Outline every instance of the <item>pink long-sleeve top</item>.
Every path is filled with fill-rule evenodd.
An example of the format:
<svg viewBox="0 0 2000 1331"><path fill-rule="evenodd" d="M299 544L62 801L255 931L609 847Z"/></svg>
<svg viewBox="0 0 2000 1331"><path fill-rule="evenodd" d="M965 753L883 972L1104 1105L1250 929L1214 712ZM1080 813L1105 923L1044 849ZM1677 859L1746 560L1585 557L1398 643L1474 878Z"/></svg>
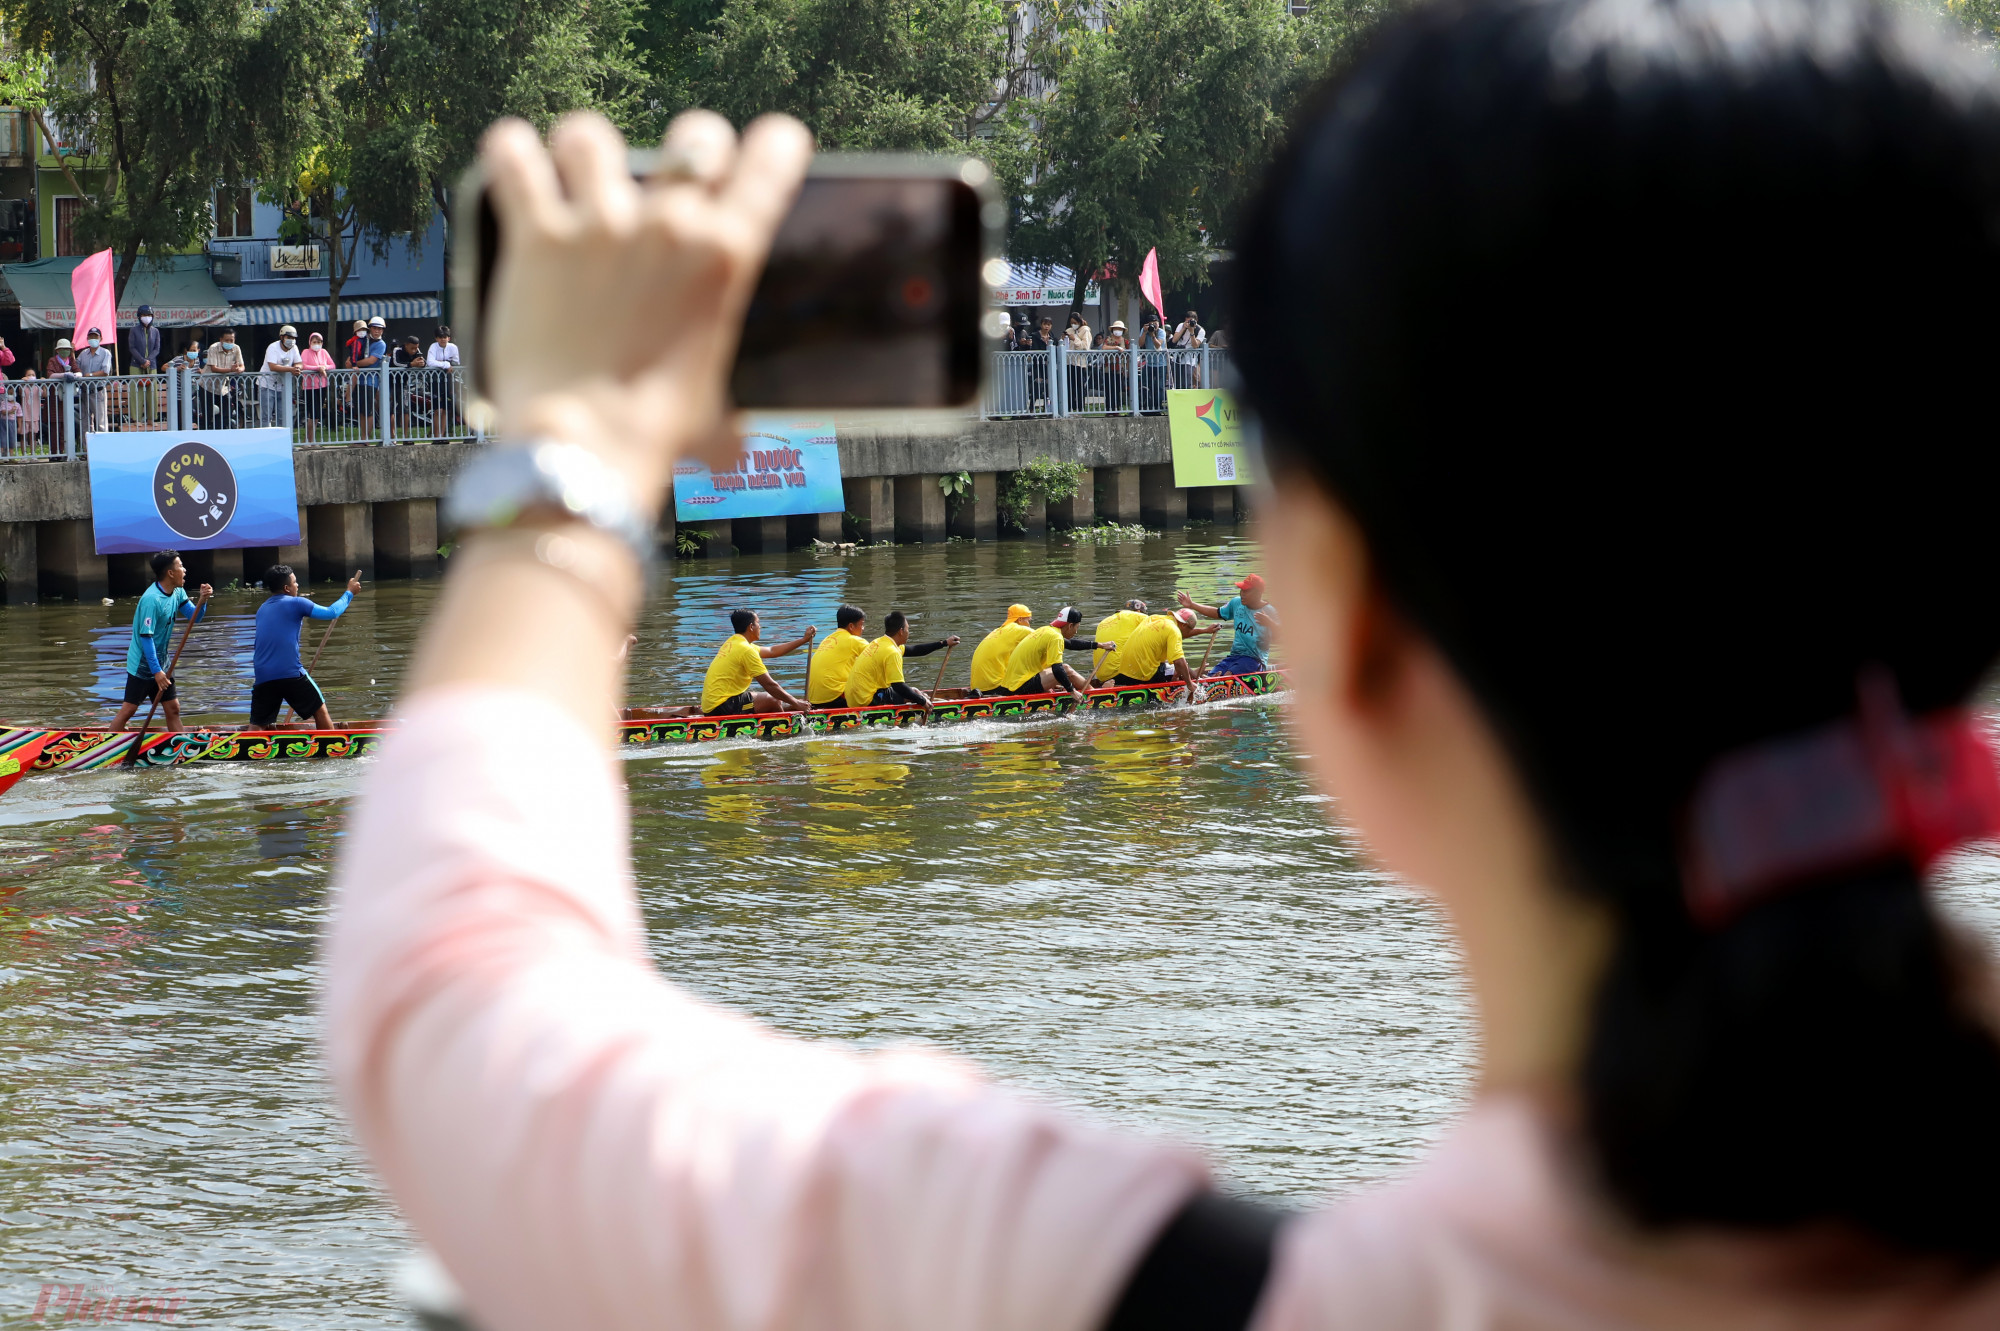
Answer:
<svg viewBox="0 0 2000 1331"><path fill-rule="evenodd" d="M1102 1130L985 1082L962 1061L928 1051L870 1053L789 1039L677 990L649 965L631 883L623 793L603 741L532 695L468 687L417 698L365 780L339 876L325 997L330 1065L363 1145L404 1214L450 1270L486 1331L649 1328L691 1331L1096 1331L1159 1228L1209 1180L1200 1157L1175 1145ZM1256 1331L1745 1328L1754 1331L2000 1328L2000 1286L1897 1286L1835 1298L1790 1292L1749 1265L1661 1264L1622 1248L1588 1217L1535 1113L1521 1100L1487 1097L1408 1178L1290 1225L1256 1315Z"/></svg>

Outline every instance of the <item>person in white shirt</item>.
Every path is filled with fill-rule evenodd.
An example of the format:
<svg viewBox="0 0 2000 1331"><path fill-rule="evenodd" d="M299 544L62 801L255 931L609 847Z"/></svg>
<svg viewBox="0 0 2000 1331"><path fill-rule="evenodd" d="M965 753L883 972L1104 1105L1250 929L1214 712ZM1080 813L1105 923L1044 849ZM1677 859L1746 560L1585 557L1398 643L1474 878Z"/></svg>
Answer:
<svg viewBox="0 0 2000 1331"><path fill-rule="evenodd" d="M297 344L296 328L288 324L281 327L278 339L268 346L262 364L261 385L265 423L273 425L279 424L290 425L284 409L284 385L286 376L297 376L301 371L303 356Z"/></svg>
<svg viewBox="0 0 2000 1331"><path fill-rule="evenodd" d="M436 331L434 343L426 350L425 363L429 368L459 368L461 363L459 348L451 340L451 332L447 325L439 325Z"/></svg>
<svg viewBox="0 0 2000 1331"><path fill-rule="evenodd" d="M1181 323L1176 326L1170 337L1170 345L1187 353L1176 356L1176 385L1183 388L1201 387L1199 369L1200 357L1194 354L1207 345L1206 330L1199 324L1196 310L1189 310Z"/></svg>

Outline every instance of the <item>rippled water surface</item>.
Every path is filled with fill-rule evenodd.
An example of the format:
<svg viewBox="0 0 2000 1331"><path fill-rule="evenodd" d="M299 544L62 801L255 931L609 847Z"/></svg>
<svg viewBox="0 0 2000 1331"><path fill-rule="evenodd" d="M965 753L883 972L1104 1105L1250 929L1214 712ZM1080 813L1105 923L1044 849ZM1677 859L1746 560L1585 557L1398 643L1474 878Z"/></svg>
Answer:
<svg viewBox="0 0 2000 1331"><path fill-rule="evenodd" d="M649 752L628 762L644 906L662 969L706 994L811 1036L938 1042L978 1058L1002 1077L1097 1113L1201 1142L1237 1187L1294 1202L1349 1189L1407 1163L1465 1099L1475 1048L1454 951L1425 904L1367 868L1302 778L1278 701L1206 709ZM0 799L0 1013L8 1055L0 1154L0 1323L24 1321L43 1283L85 1284L125 1297L180 1292L184 1324L318 1328L402 1323L386 1274L409 1241L349 1142L318 1069L311 1004L326 884L361 763L324 763L31 778ZM1073 601L1093 620L1135 593L1163 605L1178 586L1214 601L1259 558L1246 528L1102 547L1006 543L682 563L662 582L640 629L634 699L687 696L740 603L760 606L774 637L813 619L828 631L836 603L919 612L914 637L984 633L1017 598L1044 614ZM114 711L134 602L0 609L0 716L85 723ZM340 719L384 714L436 583L371 586L335 631L318 672ZM181 665L189 717L239 720L247 703L252 592L226 592ZM493 607L532 634L533 604ZM963 683L971 643L952 654L949 681ZM909 666L919 685L935 678L935 655ZM802 657L773 663L796 686Z"/></svg>

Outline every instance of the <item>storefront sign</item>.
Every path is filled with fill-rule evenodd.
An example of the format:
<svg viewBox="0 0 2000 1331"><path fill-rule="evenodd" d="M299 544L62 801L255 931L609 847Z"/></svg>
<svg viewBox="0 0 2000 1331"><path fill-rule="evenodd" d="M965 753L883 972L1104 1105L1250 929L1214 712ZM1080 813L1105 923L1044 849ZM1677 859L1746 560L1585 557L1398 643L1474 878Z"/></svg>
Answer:
<svg viewBox="0 0 2000 1331"><path fill-rule="evenodd" d="M298 274L317 273L321 266L321 253L319 245L299 245L295 246L268 246L268 260L270 271L283 274Z"/></svg>
<svg viewBox="0 0 2000 1331"><path fill-rule="evenodd" d="M675 516L679 523L845 511L845 503L834 423L829 419L807 419L777 416L750 416L735 467L714 471L698 461L683 459L674 466Z"/></svg>
<svg viewBox="0 0 2000 1331"><path fill-rule="evenodd" d="M292 546L301 543L290 431L280 428L180 432L131 431L88 434L87 447L96 553L103 554L197 549Z"/></svg>
<svg viewBox="0 0 2000 1331"><path fill-rule="evenodd" d="M1223 389L1173 389L1166 392L1175 486L1180 488L1251 484L1254 450L1232 395Z"/></svg>

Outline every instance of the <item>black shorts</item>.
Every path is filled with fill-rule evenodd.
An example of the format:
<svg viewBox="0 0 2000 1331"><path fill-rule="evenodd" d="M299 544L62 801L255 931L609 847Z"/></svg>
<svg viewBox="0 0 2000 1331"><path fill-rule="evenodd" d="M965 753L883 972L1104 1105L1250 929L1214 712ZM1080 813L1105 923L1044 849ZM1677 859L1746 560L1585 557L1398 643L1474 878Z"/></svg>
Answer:
<svg viewBox="0 0 2000 1331"><path fill-rule="evenodd" d="M704 714L713 717L728 717L742 714L752 709L752 694L748 689L741 693L725 700Z"/></svg>
<svg viewBox="0 0 2000 1331"><path fill-rule="evenodd" d="M281 706L288 704L301 719L312 719L325 703L324 697L307 675L255 683L252 691L250 724L253 729L270 728L278 723Z"/></svg>
<svg viewBox="0 0 2000 1331"><path fill-rule="evenodd" d="M997 693L1009 696L1024 696L1048 692L1041 686L1039 671L1016 689L1000 689ZM1064 663L1058 662L1047 668L1055 673L1057 679L1079 687L1083 686L1084 681Z"/></svg>
<svg viewBox="0 0 2000 1331"><path fill-rule="evenodd" d="M1149 679L1139 679L1121 673L1115 676L1114 683L1119 686L1129 687L1166 682L1172 678L1171 666L1162 665L1156 674Z"/></svg>
<svg viewBox="0 0 2000 1331"><path fill-rule="evenodd" d="M139 704L151 701L158 690L154 677L133 675L128 673L123 701L128 704ZM170 679L168 686L160 698L161 702L178 701L177 684Z"/></svg>

